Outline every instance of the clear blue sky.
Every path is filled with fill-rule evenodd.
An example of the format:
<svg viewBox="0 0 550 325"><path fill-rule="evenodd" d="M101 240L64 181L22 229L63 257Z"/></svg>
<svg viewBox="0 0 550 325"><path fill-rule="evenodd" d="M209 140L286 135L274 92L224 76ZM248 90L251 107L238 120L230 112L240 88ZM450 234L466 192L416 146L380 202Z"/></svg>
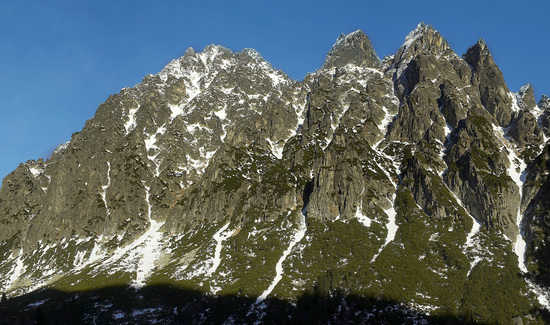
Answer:
<svg viewBox="0 0 550 325"><path fill-rule="evenodd" d="M218 1L54 1L0 1L0 138L0 179L11 172L19 163L30 159L47 158L58 144L68 141L72 133L81 130L86 120L93 116L98 105L111 94L118 93L121 88L135 86L146 74L156 73L172 59L181 56L189 46L200 52L208 44L220 44L234 51L248 47L255 48L275 67L281 69L293 78L299 80L322 65L325 56L339 34L361 29L369 36L379 56L394 54L410 31L421 21L434 26L460 56L481 37L485 39L511 90L516 91L528 81L534 85L537 99L543 94L550 94L549 31L550 1L375 1Z"/></svg>

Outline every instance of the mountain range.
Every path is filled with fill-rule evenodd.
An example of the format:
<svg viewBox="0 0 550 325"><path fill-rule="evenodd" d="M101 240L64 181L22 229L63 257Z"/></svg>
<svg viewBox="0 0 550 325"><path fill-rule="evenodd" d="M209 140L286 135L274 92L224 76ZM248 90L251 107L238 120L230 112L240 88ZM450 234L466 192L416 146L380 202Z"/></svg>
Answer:
<svg viewBox="0 0 550 325"><path fill-rule="evenodd" d="M338 37L321 68L297 82L273 67L256 51L248 48L236 53L214 44L197 53L191 48L155 75L147 75L140 84L110 96L69 142L60 145L49 158L24 162L4 179L0 191L0 292L6 292L0 303L0 323L172 323L176 324L309 323L365 323L456 324L471 323L542 324L550 322L550 97L535 98L532 84L527 84L516 92L511 91L482 38L459 57L434 27L421 23L409 34L395 55L379 59L368 37L360 30Z"/></svg>

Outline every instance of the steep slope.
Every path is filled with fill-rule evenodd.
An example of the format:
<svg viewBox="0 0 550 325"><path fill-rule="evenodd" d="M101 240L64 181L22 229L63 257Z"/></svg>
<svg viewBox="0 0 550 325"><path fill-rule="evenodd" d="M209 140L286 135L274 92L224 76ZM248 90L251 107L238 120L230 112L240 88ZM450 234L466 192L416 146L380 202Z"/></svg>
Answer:
<svg viewBox="0 0 550 325"><path fill-rule="evenodd" d="M548 177L548 96L537 104L530 84L511 94L484 40L479 40L461 59L433 27L421 23L409 34L396 54L381 61L362 30L338 37L323 66L299 83L271 67L256 51L248 49L235 53L220 46L209 46L199 53L191 49L155 75L147 75L141 84L109 97L80 131L58 148L48 160L27 161L4 179L0 192L0 288L11 298L1 304L0 316L12 321L22 309L36 310L36 317L52 317L59 307L66 312L67 322L151 322L155 320L206 323L289 322L297 323L328 322L522 322L543 323L549 311L547 288Z"/></svg>

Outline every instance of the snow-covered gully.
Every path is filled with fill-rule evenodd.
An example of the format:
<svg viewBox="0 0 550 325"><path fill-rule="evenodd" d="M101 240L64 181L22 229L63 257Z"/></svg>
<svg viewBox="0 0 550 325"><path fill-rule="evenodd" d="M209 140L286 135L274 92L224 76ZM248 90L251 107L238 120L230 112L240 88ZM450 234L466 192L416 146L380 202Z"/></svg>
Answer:
<svg viewBox="0 0 550 325"><path fill-rule="evenodd" d="M96 244L87 262L83 263L77 268L80 269L97 261L102 261L93 268L95 275L103 270L109 270L111 273L119 271L128 271L135 270L136 276L131 285L135 288L139 288L144 286L147 279L151 274L162 252L163 242L163 233L159 230L165 222L158 222L152 218L152 207L150 201L150 187L144 185L145 193L145 198L147 205L147 216L149 223L149 229L132 243L116 250L107 256L105 252L101 252L101 244ZM98 241L101 242L103 238Z"/></svg>
<svg viewBox="0 0 550 325"><path fill-rule="evenodd" d="M141 287L145 285L145 281L150 275L155 266L155 262L159 259L162 249L162 232L159 231L163 224L158 222L152 218L152 210L151 208L149 187L145 186L146 194L146 200L148 207L148 217L150 224L150 228L139 238L144 238L141 250L142 254L137 263L136 278L132 285L135 287Z"/></svg>
<svg viewBox="0 0 550 325"><path fill-rule="evenodd" d="M229 223L227 223L216 232L213 237L216 242L215 252L212 265L208 271L206 275L210 276L214 273L220 264L221 262L221 251L223 247L223 241L227 240L231 235L232 231L226 231L229 226Z"/></svg>
<svg viewBox="0 0 550 325"><path fill-rule="evenodd" d="M392 204L390 208L384 210L389 219L386 227L388 231L384 244L380 248L378 252L372 257L371 263L377 259L379 255L388 244L394 240L398 229L396 222L396 216L397 214L394 208L394 204L396 197L396 193L394 193L390 202Z"/></svg>
<svg viewBox="0 0 550 325"><path fill-rule="evenodd" d="M110 210L108 205L106 196L107 190L110 186L111 183L110 172L111 169L110 162L107 162L107 168L108 166L107 173L107 184L101 186L102 190L101 195L102 198L106 209L106 214L108 218L110 215Z"/></svg>
<svg viewBox="0 0 550 325"><path fill-rule="evenodd" d="M522 272L528 272L525 263L525 259L526 243L523 237L522 223L523 217L521 210L521 203L523 196L523 186L525 181L526 165L523 159L519 158L512 145L509 141L509 137L505 136L507 130L493 126L493 128L503 146L508 152L508 159L510 164L507 171L509 175L518 187L519 201L516 220L519 232L518 237L509 239L514 243L514 250L518 258L518 266ZM508 140L507 144L504 139Z"/></svg>
<svg viewBox="0 0 550 325"><path fill-rule="evenodd" d="M395 208L395 204L396 196L399 184L395 183L387 169L379 165L379 167L385 174L391 183L395 188L395 192L394 192L390 201L391 205L388 209L384 209L385 214L388 216L388 223L386 224L387 232L384 244L380 247L378 252L375 254L371 260L371 264L376 260L385 247L395 239L396 234L398 230L398 226L396 222L396 218L397 214ZM397 162L383 152L379 150L379 154L390 161L393 161L393 166L395 170L396 174L399 174L399 166ZM375 144L374 149L378 151L378 146L383 141L379 141L379 142ZM389 120L389 115L386 111L386 120L390 121Z"/></svg>
<svg viewBox="0 0 550 325"><path fill-rule="evenodd" d="M299 229L296 233L276 265L276 275L269 287L258 297L255 303L257 304L261 302L267 298L267 297L273 290L282 278L283 270L282 266L284 262L289 255L296 244L302 240L305 235L307 229L306 225L305 216L305 208L302 212L302 217L300 221Z"/></svg>
<svg viewBox="0 0 550 325"><path fill-rule="evenodd" d="M478 240L477 242L474 237L478 234L481 229L482 224L478 221L468 212L468 214L472 220L473 224L471 229L467 236L467 238L463 248L463 252L467 257L469 255L467 253L469 249L475 253L479 253L482 249L480 245ZM467 277L469 277L473 268L483 259L479 255L475 255L470 262L470 268L467 273ZM464 208L465 211L467 211L463 206L461 200L453 194L460 206Z"/></svg>
<svg viewBox="0 0 550 325"><path fill-rule="evenodd" d="M525 175L526 165L523 159L519 158L516 154L512 148L508 148L508 157L510 164L508 171L509 175L518 187L519 191L519 202L517 213L517 217L516 221L519 231L519 233L515 241L515 247L514 245L515 252L518 257L518 265L522 272L527 272L527 269L525 265L525 259L526 243L523 237L522 222L523 217L521 211L521 201L523 197L523 187L525 179Z"/></svg>
<svg viewBox="0 0 550 325"><path fill-rule="evenodd" d="M297 231L294 235L289 245L277 263L275 268L276 270L276 275L268 288L259 296L255 302L251 307L247 315L249 315L253 312L258 308L262 309L260 305L271 293L277 285L282 278L283 272L283 264L292 251L296 244L300 242L304 237L306 233L307 229L306 222L306 207L302 210L300 223L299 227Z"/></svg>

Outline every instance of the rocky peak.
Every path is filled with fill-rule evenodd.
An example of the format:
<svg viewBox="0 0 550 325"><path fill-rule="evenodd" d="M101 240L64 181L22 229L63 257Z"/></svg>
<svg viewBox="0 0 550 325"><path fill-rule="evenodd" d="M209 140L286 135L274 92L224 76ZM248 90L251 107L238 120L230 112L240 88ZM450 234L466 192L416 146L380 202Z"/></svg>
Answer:
<svg viewBox="0 0 550 325"><path fill-rule="evenodd" d="M191 47L189 47L186 51L184 55L185 56L194 56L195 54L195 50Z"/></svg>
<svg viewBox="0 0 550 325"><path fill-rule="evenodd" d="M538 103L538 107L544 110L550 110L550 98L546 95L542 95L540 100Z"/></svg>
<svg viewBox="0 0 550 325"><path fill-rule="evenodd" d="M539 116L541 126L545 135L550 138L550 98L543 94L538 104L538 106L542 111L540 117Z"/></svg>
<svg viewBox="0 0 550 325"><path fill-rule="evenodd" d="M479 89L482 104L497 120L501 126L505 127L510 124L512 117L512 106L513 98L510 94L508 87L505 82L501 71L495 63L487 46L483 39L479 39L475 45L469 48L463 58L471 67L473 71L472 80L472 85Z"/></svg>
<svg viewBox="0 0 550 325"><path fill-rule="evenodd" d="M537 105L535 100L534 91L532 85L528 83L528 84L522 86L516 96L517 101L518 105L521 109L528 110L532 109L533 108Z"/></svg>
<svg viewBox="0 0 550 325"><path fill-rule="evenodd" d="M431 26L420 22L415 29L409 33L405 39L405 41L398 51L396 57L400 60L411 57L420 52L429 52L434 53L441 52L451 49L447 41L442 37L440 33Z"/></svg>
<svg viewBox="0 0 550 325"><path fill-rule="evenodd" d="M341 67L350 64L360 66L375 67L381 62L375 51L369 39L365 33L360 30L358 30L346 35L341 33L336 42L328 53L326 57L323 69L329 69L335 67Z"/></svg>
<svg viewBox="0 0 550 325"><path fill-rule="evenodd" d="M471 46L464 55L463 58L475 69L485 64L494 64L491 54L484 39L480 38L475 45ZM486 62L489 60L491 62Z"/></svg>
<svg viewBox="0 0 550 325"><path fill-rule="evenodd" d="M250 48L246 48L242 50L239 52L250 57L259 62L265 61L261 54L257 51L254 49Z"/></svg>
<svg viewBox="0 0 550 325"><path fill-rule="evenodd" d="M464 55L464 59L471 65L475 68L479 66L484 63L486 59L492 60L491 52L487 46L487 44L483 38L480 38L477 43L469 48Z"/></svg>
<svg viewBox="0 0 550 325"><path fill-rule="evenodd" d="M203 51L198 53L190 46L182 57L172 60L169 64L164 67L158 75L163 79L171 75L176 78L180 78L188 75L187 71L192 65L194 70L201 69L207 69L214 64L233 55L232 51L222 46L212 44L205 47Z"/></svg>

